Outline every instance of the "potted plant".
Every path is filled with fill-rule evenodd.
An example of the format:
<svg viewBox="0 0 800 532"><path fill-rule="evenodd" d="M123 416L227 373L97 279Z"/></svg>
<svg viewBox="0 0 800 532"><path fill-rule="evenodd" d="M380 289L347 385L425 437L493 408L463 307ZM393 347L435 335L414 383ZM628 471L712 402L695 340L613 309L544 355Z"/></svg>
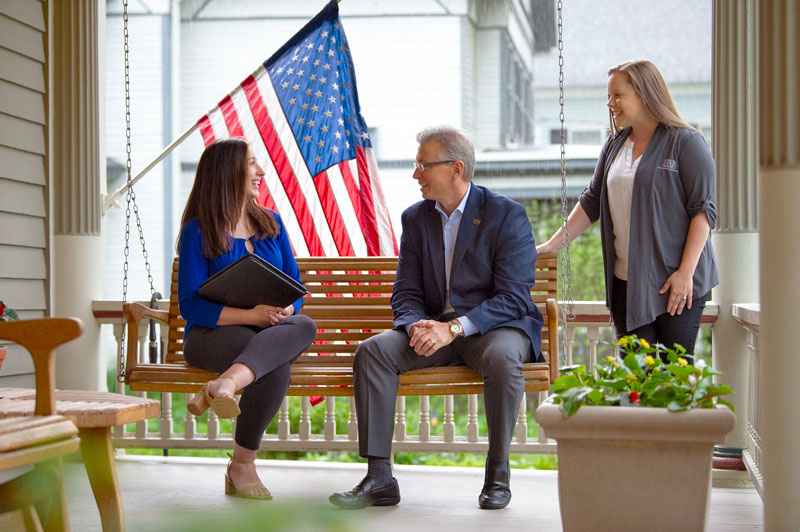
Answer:
<svg viewBox="0 0 800 532"><path fill-rule="evenodd" d="M11 321L17 320L18 316L17 312L12 309L8 308L2 300L0 300L0 322ZM7 355L7 349L5 345L0 345L0 370Z"/></svg>
<svg viewBox="0 0 800 532"><path fill-rule="evenodd" d="M681 345L671 349L659 344L651 348L645 339L629 336L620 339L617 354L608 356L596 366L597 376L587 372L585 365L565 367L553 385L553 395L536 410L536 419L547 436L557 440L560 509L564 531L591 530L679 530L684 531L705 530L708 519L713 448L734 426L733 406L720 397L734 392L729 386L713 382L713 376L723 375L701 361L691 366Z"/></svg>

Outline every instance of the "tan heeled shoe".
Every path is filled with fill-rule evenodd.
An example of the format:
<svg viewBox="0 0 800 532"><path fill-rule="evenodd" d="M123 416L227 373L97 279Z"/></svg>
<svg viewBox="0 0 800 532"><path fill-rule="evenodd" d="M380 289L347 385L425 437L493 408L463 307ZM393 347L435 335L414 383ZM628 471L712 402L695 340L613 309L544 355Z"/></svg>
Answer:
<svg viewBox="0 0 800 532"><path fill-rule="evenodd" d="M228 452L230 459L225 476L225 493L228 495L244 498L268 500L272 500L272 496L268 489L261 483L244 486L237 488L230 477L230 468L233 463L253 463L255 460L247 461L239 460Z"/></svg>
<svg viewBox="0 0 800 532"><path fill-rule="evenodd" d="M208 390L210 383L206 383L203 387L202 391L195 395L191 400L187 402L187 410L192 414L197 416L201 415L210 407L219 418L234 418L238 416L241 411L237 401L233 395L225 393L216 395L212 398ZM234 380L226 377L218 378L228 380L233 383L235 390L237 386Z"/></svg>
<svg viewBox="0 0 800 532"><path fill-rule="evenodd" d="M187 411L196 416L202 415L211 405L211 400L208 391L208 383L205 383L201 391L196 394L191 400L187 401L186 405Z"/></svg>

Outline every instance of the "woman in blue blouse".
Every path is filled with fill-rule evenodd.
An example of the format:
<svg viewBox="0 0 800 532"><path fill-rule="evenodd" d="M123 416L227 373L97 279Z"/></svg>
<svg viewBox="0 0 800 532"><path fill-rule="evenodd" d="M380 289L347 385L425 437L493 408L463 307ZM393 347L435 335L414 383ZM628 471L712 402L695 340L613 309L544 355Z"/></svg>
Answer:
<svg viewBox="0 0 800 532"><path fill-rule="evenodd" d="M225 493L241 497L267 499L272 497L258 477L254 462L264 430L278 410L289 385L291 363L313 342L317 326L309 317L298 315L302 299L284 308L262 305L247 309L223 306L203 299L197 293L199 287L206 279L247 253L255 253L300 282L299 271L285 230L279 215L256 204L260 182L264 173L245 140L232 138L217 141L208 146L200 158L193 187L183 214L179 242L178 292L181 315L186 321L184 337L184 357L189 364L222 374L187 404L191 414L200 415L210 406L219 417L228 418L237 417L234 451L225 476ZM237 404L233 394L242 389L241 401Z"/></svg>

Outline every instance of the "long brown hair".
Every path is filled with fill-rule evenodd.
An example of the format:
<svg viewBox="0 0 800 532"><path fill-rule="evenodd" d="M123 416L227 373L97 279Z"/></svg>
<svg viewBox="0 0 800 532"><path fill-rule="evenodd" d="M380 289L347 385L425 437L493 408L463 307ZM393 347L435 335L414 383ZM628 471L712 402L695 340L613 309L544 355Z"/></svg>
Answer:
<svg viewBox="0 0 800 532"><path fill-rule="evenodd" d="M648 111L655 120L670 128L686 128L698 131L682 119L676 109L666 84L660 72L654 64L647 60L632 60L620 64L608 70L608 76L621 72L627 74L636 92L642 99ZM610 123L612 132L616 133L617 129L609 108Z"/></svg>
<svg viewBox="0 0 800 532"><path fill-rule="evenodd" d="M207 258L214 258L228 251L232 241L230 234L234 232L241 213L242 205L246 202L246 212L259 238L273 237L279 233L278 223L271 212L257 204L255 199L246 199L247 142L240 138L229 138L215 141L205 149L198 163L195 179L181 221L181 233L191 219L196 219L203 237L203 255ZM180 236L177 245L180 247Z"/></svg>

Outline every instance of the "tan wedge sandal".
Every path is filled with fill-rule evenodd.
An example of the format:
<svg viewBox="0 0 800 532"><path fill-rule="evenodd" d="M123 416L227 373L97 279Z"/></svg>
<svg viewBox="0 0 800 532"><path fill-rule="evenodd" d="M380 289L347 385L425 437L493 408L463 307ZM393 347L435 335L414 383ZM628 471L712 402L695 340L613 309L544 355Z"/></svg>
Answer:
<svg viewBox="0 0 800 532"><path fill-rule="evenodd" d="M272 496L269 490L261 483L244 486L237 488L229 476L231 466L234 462L243 464L254 463L254 460L247 461L239 460L228 452L230 459L225 476L225 493L232 496L244 498L256 499L271 500Z"/></svg>

